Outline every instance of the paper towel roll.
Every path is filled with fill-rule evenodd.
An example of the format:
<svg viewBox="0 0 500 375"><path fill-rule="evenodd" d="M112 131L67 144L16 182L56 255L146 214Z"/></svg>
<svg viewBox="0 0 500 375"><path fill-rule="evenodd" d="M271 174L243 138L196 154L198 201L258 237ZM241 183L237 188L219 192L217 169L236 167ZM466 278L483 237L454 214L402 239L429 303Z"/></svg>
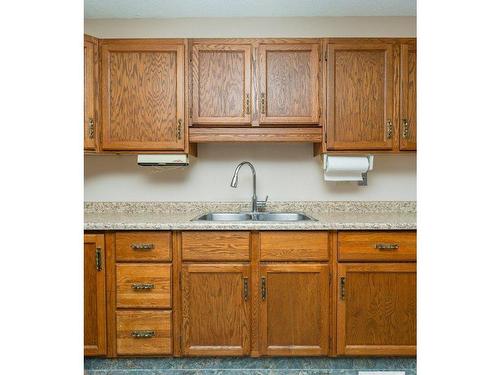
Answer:
<svg viewBox="0 0 500 375"><path fill-rule="evenodd" d="M372 169L373 161L373 156L332 156L324 155L324 177L325 181L362 181L363 179L362 174Z"/></svg>

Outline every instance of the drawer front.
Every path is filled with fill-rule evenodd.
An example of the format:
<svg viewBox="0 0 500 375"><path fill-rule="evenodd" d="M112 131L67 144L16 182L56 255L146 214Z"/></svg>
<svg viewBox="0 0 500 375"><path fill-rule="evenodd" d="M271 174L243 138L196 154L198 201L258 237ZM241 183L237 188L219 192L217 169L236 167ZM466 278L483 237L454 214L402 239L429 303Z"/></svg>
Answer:
<svg viewBox="0 0 500 375"><path fill-rule="evenodd" d="M172 354L172 311L116 311L116 327L117 333L116 337L117 351L117 355L147 355Z"/></svg>
<svg viewBox="0 0 500 375"><path fill-rule="evenodd" d="M169 264L116 264L116 299L118 308L133 308L137 307L154 308L171 308L171 278L172 266Z"/></svg>
<svg viewBox="0 0 500 375"><path fill-rule="evenodd" d="M182 232L182 259L190 261L242 261L250 259L250 232L208 232L195 231L191 232Z"/></svg>
<svg viewBox="0 0 500 375"><path fill-rule="evenodd" d="M416 231L378 231L374 232L360 231L338 233L338 257L339 261L416 261Z"/></svg>
<svg viewBox="0 0 500 375"><path fill-rule="evenodd" d="M170 261L172 258L172 247L171 232L118 232L115 239L116 249L116 261Z"/></svg>
<svg viewBox="0 0 500 375"><path fill-rule="evenodd" d="M284 231L282 232L260 232L260 258L264 261L329 261L328 232L306 232Z"/></svg>

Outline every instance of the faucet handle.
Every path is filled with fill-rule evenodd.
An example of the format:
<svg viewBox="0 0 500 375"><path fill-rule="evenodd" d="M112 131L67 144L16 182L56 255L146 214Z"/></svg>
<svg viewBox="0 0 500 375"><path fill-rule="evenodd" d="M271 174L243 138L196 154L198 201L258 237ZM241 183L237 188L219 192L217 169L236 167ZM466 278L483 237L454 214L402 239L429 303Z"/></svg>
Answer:
<svg viewBox="0 0 500 375"><path fill-rule="evenodd" d="M266 197L264 201L258 201L257 199L256 206L257 204L257 209L260 210L264 210L266 207L268 200L269 196L267 194Z"/></svg>

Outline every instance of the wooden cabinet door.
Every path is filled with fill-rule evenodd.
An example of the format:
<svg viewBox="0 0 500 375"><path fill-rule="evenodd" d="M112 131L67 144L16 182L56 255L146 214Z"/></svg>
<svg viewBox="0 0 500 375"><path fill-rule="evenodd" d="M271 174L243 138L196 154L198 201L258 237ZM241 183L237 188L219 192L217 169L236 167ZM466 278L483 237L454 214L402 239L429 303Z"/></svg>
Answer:
<svg viewBox="0 0 500 375"><path fill-rule="evenodd" d="M260 325L261 355L327 355L329 347L328 343L329 335L329 269L327 264L268 264L260 266Z"/></svg>
<svg viewBox="0 0 500 375"><path fill-rule="evenodd" d="M84 150L96 150L96 140L97 136L96 125L97 82L97 65L98 47L95 40L89 36L85 36L84 43Z"/></svg>
<svg viewBox="0 0 500 375"><path fill-rule="evenodd" d="M106 299L105 270L104 235L100 234L85 234L84 237L84 354L89 356L92 355L106 355Z"/></svg>
<svg viewBox="0 0 500 375"><path fill-rule="evenodd" d="M416 355L416 265L412 263L403 264L397 263L374 264L370 263L349 263L338 265L338 282L339 288L337 310L337 355Z"/></svg>
<svg viewBox="0 0 500 375"><path fill-rule="evenodd" d="M196 356L207 355L247 355L250 351L250 299L249 284L250 266L243 264L189 264L182 267L181 291L182 305L182 348L183 354Z"/></svg>
<svg viewBox="0 0 500 375"><path fill-rule="evenodd" d="M368 43L362 44L349 43L337 44L328 44L327 75L327 145L329 150L390 150L393 146L394 132L393 57L393 48L391 44L375 43Z"/></svg>
<svg viewBox="0 0 500 375"><path fill-rule="evenodd" d="M416 85L416 68L417 60L416 47L416 43L410 43L401 45L401 85L400 134L400 150L416 150L416 133L417 129L416 106L416 98L417 94Z"/></svg>
<svg viewBox="0 0 500 375"><path fill-rule="evenodd" d="M260 117L260 124L292 125L303 124L315 125L319 123L319 44L309 43L302 43L298 44L263 44L259 46L259 61L260 91L258 97Z"/></svg>
<svg viewBox="0 0 500 375"><path fill-rule="evenodd" d="M218 44L194 44L192 51L192 67L193 103L192 120L193 124L201 125L205 124L228 125L251 125L251 119L251 45Z"/></svg>
<svg viewBox="0 0 500 375"><path fill-rule="evenodd" d="M133 41L105 41L102 45L102 132L103 136L102 145L104 150L152 150L163 151L184 149L184 45L151 40Z"/></svg>

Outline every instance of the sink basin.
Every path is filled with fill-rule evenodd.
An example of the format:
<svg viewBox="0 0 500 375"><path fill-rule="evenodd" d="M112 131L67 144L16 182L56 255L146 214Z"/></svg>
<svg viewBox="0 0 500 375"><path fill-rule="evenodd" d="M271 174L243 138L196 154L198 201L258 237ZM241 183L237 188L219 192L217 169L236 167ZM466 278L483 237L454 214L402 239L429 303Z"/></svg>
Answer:
<svg viewBox="0 0 500 375"><path fill-rule="evenodd" d="M302 213L288 212L274 212L252 213L246 212L234 213L230 213L214 212L212 213L208 213L194 219L192 221L283 221L287 222L306 221L316 221L316 219L310 217Z"/></svg>

